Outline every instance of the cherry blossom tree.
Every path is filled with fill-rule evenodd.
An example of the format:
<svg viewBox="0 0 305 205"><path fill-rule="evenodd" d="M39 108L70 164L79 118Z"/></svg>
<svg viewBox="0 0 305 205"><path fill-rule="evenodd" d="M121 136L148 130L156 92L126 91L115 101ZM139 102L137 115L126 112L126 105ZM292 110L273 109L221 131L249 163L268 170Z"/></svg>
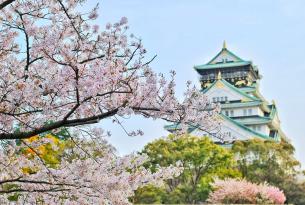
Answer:
<svg viewBox="0 0 305 205"><path fill-rule="evenodd" d="M8 204L14 202L22 204L125 204L129 204L128 197L133 196L134 190L146 184L161 185L164 180L178 175L182 170L175 165L164 168L160 167L157 172L152 173L141 165L147 160L147 156L131 154L123 157L117 157L113 148L106 142L102 136L95 136L94 140L83 139L83 140L76 139L64 141L53 140L57 138L43 137L38 141L36 136L34 141L30 140L23 140L19 147L11 143L7 145L0 155L1 159L1 181L0 200L1 204ZM55 164L52 164L44 159L44 155L41 151L43 147L51 145L53 150L48 154L58 155L57 150L59 146L65 143L69 144L61 155L61 161Z"/></svg>
<svg viewBox="0 0 305 205"><path fill-rule="evenodd" d="M248 204L284 204L286 198L283 192L279 188L266 184L255 184L247 181L243 179L242 180L230 179L224 180L216 180L213 185L216 190L209 195L208 202L213 203L217 203Z"/></svg>
<svg viewBox="0 0 305 205"><path fill-rule="evenodd" d="M95 200L109 201L114 204L125 203L132 190L144 181L156 182L160 179L170 177L166 168L160 168L161 172L148 174L143 168L130 172L135 167L139 167L144 160L141 156L129 156L125 159L117 158L107 148L99 159L89 157L85 159L81 157L85 151L79 147L79 158L72 161L64 158L57 169L49 169L39 157L31 160L16 154L21 150L11 140L20 140L24 146L36 147L36 145L26 143L25 139L51 131L56 132L62 129L74 128L82 132L88 133L87 125L93 125L104 119L112 118L114 123L121 125L120 117L135 115L156 119L162 119L181 125L181 132L186 131L189 125L196 126L202 130L220 137L217 116L220 107L209 103L206 97L188 83L184 99L181 104L175 96L174 70L169 79L151 70L150 63L157 57L147 58L141 40L128 32L127 18L123 17L119 22L112 24L108 23L103 31L93 23L98 16L98 5L89 12L78 12L84 0L0 0L0 140L7 142L1 153L1 162L0 193L8 194L3 185L14 182L19 185L8 192L27 192L20 198L28 203L39 200L62 200L68 198L79 199L90 198L89 204L103 202ZM35 174L22 174L21 167L33 165L38 166ZM105 141L100 137L93 138L100 147ZM142 134L141 130L126 133L130 135ZM87 153L92 151L89 147ZM133 187L128 190L126 186ZM76 141L81 139L75 137ZM117 183L111 187L113 182Z"/></svg>

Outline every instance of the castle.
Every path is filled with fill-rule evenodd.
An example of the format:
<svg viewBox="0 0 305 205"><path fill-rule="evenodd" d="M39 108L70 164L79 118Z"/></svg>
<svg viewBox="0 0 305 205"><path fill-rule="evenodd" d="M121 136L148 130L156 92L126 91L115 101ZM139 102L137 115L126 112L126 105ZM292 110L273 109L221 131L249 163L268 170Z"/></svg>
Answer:
<svg viewBox="0 0 305 205"><path fill-rule="evenodd" d="M214 103L220 103L221 109L220 117L222 122L221 131L233 139L240 140L244 140L256 138L279 141L281 139L286 137L280 126L280 122L277 109L275 102L270 103L261 95L259 88L259 82L262 78L257 67L250 61L245 61L227 49L225 41L223 47L219 53L206 64L193 66L200 76L202 92ZM192 129L190 133L197 136L203 136L207 134L198 129ZM169 131L173 131L173 125L164 126ZM216 137L213 141L217 141Z"/></svg>

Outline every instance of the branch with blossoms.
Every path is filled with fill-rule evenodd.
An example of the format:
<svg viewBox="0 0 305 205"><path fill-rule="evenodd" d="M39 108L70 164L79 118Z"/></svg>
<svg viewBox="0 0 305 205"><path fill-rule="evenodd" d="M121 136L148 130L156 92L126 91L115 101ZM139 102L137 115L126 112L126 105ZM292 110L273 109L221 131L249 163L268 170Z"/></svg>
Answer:
<svg viewBox="0 0 305 205"><path fill-rule="evenodd" d="M101 134L91 134L88 126L110 118L123 127L120 118L138 115L154 119L161 119L181 125L180 131L185 132L191 126L195 126L199 129L219 137L218 105L211 104L203 94L188 83L182 103L175 96L175 72L171 72L170 78L166 79L164 75L153 72L150 63L157 57L148 58L141 40L128 32L127 18L123 17L120 21L114 24L107 23L105 30L101 30L99 25L93 24L98 15L98 5L87 13L81 13L76 10L85 1L81 0L0 0L0 142L7 142L0 151L0 200L8 203L12 197L25 204L34 204L42 202L49 204L129 204L128 199L137 188L148 183L161 185L164 180L172 178L181 172L181 168L175 165L168 167L160 167L157 172L152 173L141 165L147 160L146 156L133 154L122 157L116 156L112 147L106 142ZM63 130L77 130L80 137L69 135L69 141L74 145L65 149L55 163L47 162L41 153L46 147L52 147L52 151L56 151L58 144L46 137L40 137L35 141L31 140L37 136L44 136L51 132ZM143 132L131 132L125 131L132 136ZM30 154L23 154L26 149ZM16 138L20 145L15 144Z"/></svg>
<svg viewBox="0 0 305 205"><path fill-rule="evenodd" d="M123 157L119 157L115 155L114 148L107 143L100 132L92 131L89 138L85 137L70 136L72 141L68 140L55 143L54 138L46 137L37 138L35 141L28 139L26 144L17 145L10 142L0 153L1 162L0 167L1 174L0 179L0 201L10 203L10 199L14 194L18 193L18 197L17 201L29 204L33 204L38 200L45 203L52 204L70 203L91 204L99 204L103 203L118 204L129 204L128 197L133 196L134 190L144 185L151 184L158 186L162 185L163 180L171 178L177 175L181 172L181 168L173 166L169 167L160 167L157 171L153 173L143 167L143 163L147 161L147 156L133 154ZM48 166L42 159L40 151L42 147L52 144L52 155L59 154L55 151L61 143L66 144L59 163L54 167ZM26 151L29 147L31 148L30 152Z"/></svg>
<svg viewBox="0 0 305 205"><path fill-rule="evenodd" d="M96 6L90 13L78 13L75 8L83 1L73 0L65 0L49 1L45 0L31 1L2 1L0 20L0 68L0 139L25 139L35 135L61 128L80 126L97 123L102 120L111 117L131 115L141 115L155 119L159 118L184 125L194 125L211 134L219 126L215 117L220 110L209 102L203 94L189 86L186 92L184 102L180 103L175 96L174 72L172 72L171 78L168 82L163 75L154 73L150 67L150 63L155 57L149 60L145 57L146 51L143 46L141 40L132 35L128 35L127 18L122 18L117 24L107 24L106 30L100 31L99 26L91 23L98 15Z"/></svg>
<svg viewBox="0 0 305 205"><path fill-rule="evenodd" d="M16 0L5 0L1 2L0 5L0 10L7 6L15 1Z"/></svg>

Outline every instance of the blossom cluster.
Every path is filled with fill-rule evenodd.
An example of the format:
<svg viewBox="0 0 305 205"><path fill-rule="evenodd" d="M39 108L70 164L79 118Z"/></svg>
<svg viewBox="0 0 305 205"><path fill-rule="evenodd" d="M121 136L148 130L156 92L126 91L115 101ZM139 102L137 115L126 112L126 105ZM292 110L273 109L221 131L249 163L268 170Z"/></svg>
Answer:
<svg viewBox="0 0 305 205"><path fill-rule="evenodd" d="M101 30L92 21L98 17L98 6L88 13L80 13L76 8L84 2L80 0L58 0L54 1L46 0L16 0L0 10L0 20L0 139L27 138L48 131L62 127L68 127L96 123L102 119L136 114L155 119L159 118L183 124L184 131L191 124L207 131L217 130L216 115L219 111L215 105L210 105L206 97L200 92L189 85L185 94L185 99L181 104L175 97L174 71L168 79L163 75L155 73L150 66L150 62L155 58L149 59L145 56L146 50L143 46L141 40L134 36L128 34L128 20L124 16L119 22L112 24L107 24L105 30Z"/></svg>
<svg viewBox="0 0 305 205"><path fill-rule="evenodd" d="M60 157L60 163L50 167L40 153L50 149L56 149L57 144L49 138L33 141L26 141L27 138L59 130L77 127L83 133L89 133L85 125L97 123L101 120L112 118L114 123L121 124L120 117L139 115L155 119L162 119L180 124L183 132L191 125L208 132L219 131L219 123L217 119L219 107L210 103L200 91L187 84L185 99L180 103L175 96L175 71L167 78L162 74L154 73L149 63L156 57L146 58L147 52L139 38L128 33L128 19L124 17L115 24L108 23L104 30L93 22L98 18L98 6L87 12L82 13L77 10L85 0L0 0L0 141L11 140L0 151L0 193L0 199L5 201L14 198L24 204L34 204L42 202L49 204L129 204L128 199L136 188L148 183L160 184L164 180L174 176L181 171L179 167L161 167L154 174L142 166L147 157L133 154L122 157L117 157L100 134L88 143L82 138L71 138L78 145L64 151ZM130 132L130 136L143 134L141 130ZM21 145L13 144L15 139L22 141ZM24 155L20 154L25 150L30 154ZM44 143L50 143L45 150ZM48 162L59 162L55 159Z"/></svg>
<svg viewBox="0 0 305 205"><path fill-rule="evenodd" d="M8 204L15 201L18 204L35 204L39 201L45 204L114 204L118 205L129 204L128 198L133 196L134 192L138 187L150 184L157 186L162 185L163 180L169 179L179 174L182 168L173 166L167 167L160 167L157 171L153 173L142 166L148 156L133 154L121 157L116 156L113 148L99 135L98 139L93 140L74 138L72 145L66 147L64 152L61 155L61 159L55 167L47 162L40 153L42 146L52 144L53 154L56 154L56 148L60 143L54 140L39 143L40 139L29 140L25 143L18 145L11 142L4 147L0 154L0 178L1 190L0 201L4 204ZM21 150L31 148L30 157ZM17 197L12 201L13 195Z"/></svg>
<svg viewBox="0 0 305 205"><path fill-rule="evenodd" d="M257 184L249 182L243 179L242 180L230 179L224 180L216 180L213 185L216 190L209 195L208 202L213 203L222 203L243 204L243 203L250 204L284 204L286 198L283 192L279 188L266 184Z"/></svg>

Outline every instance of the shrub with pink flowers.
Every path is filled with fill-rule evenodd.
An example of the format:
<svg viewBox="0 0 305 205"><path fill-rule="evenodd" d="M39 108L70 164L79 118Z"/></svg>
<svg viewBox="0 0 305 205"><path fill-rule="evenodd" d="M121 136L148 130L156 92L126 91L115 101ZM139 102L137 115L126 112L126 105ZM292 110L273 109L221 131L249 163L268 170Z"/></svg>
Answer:
<svg viewBox="0 0 305 205"><path fill-rule="evenodd" d="M265 184L267 183L261 184L257 184L249 182L243 179L242 180L232 179L227 179L225 180L216 180L212 186L216 189L209 196L207 201L210 203L224 203L241 204L245 203L250 204L284 204L286 198L283 192L279 188Z"/></svg>

